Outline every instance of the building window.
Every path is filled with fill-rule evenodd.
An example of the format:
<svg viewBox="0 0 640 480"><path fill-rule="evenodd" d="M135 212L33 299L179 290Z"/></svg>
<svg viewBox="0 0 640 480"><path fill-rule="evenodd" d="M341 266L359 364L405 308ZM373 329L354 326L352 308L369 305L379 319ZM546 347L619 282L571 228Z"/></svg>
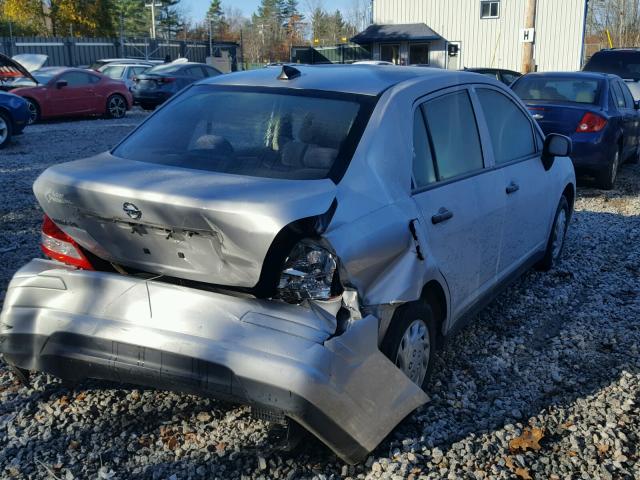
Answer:
<svg viewBox="0 0 640 480"><path fill-rule="evenodd" d="M400 44L380 44L380 59L383 61L387 61L399 65L400 63Z"/></svg>
<svg viewBox="0 0 640 480"><path fill-rule="evenodd" d="M414 65L429 65L429 44L410 44L409 49L409 64Z"/></svg>
<svg viewBox="0 0 640 480"><path fill-rule="evenodd" d="M498 18L500 14L500 0L493 1L481 0L480 5L481 3L481 18Z"/></svg>

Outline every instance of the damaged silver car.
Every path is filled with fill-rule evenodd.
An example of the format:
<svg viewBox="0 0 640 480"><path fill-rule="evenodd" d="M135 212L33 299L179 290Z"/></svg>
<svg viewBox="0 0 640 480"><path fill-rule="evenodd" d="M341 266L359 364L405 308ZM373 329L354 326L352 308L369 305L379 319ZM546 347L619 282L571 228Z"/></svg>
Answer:
<svg viewBox="0 0 640 480"><path fill-rule="evenodd" d="M8 290L0 320L0 352L18 375L41 370L71 381L95 378L188 392L249 404L259 414L276 421L295 422L310 431L347 462L359 462L406 416L428 399L424 388L438 346L508 283L533 266L548 270L560 259L576 190L568 138L556 135L545 137L518 99L499 82L477 74L428 69L357 65L353 66L286 66L220 76L192 85L160 108L109 153L48 168L37 180L33 190L46 215L42 231L42 250L49 259L34 259L15 274Z"/></svg>

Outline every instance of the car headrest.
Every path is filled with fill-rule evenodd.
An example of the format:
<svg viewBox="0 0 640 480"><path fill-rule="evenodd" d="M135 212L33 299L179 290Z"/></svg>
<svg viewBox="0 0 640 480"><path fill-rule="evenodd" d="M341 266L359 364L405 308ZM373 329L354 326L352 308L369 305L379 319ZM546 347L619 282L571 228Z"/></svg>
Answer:
<svg viewBox="0 0 640 480"><path fill-rule="evenodd" d="M235 152L230 142L223 137L216 135L208 134L204 134L197 138L195 142L193 148L197 149L210 150L215 150L216 154L221 155L231 155Z"/></svg>

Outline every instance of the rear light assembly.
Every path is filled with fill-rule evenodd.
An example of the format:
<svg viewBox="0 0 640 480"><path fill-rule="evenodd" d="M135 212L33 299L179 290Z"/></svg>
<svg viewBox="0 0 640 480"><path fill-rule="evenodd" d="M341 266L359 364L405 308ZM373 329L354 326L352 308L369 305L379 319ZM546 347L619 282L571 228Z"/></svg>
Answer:
<svg viewBox="0 0 640 480"><path fill-rule="evenodd" d="M50 258L86 270L94 270L94 268L82 251L78 244L68 235L61 230L49 217L45 215L41 232L41 248L44 254Z"/></svg>
<svg viewBox="0 0 640 480"><path fill-rule="evenodd" d="M158 78L159 83L172 83L177 80L176 79L175 77L163 77L159 79Z"/></svg>
<svg viewBox="0 0 640 480"><path fill-rule="evenodd" d="M579 123L576 129L576 133L594 133L599 132L604 129L607 123L607 120L601 116L591 112L587 112L582 118Z"/></svg>

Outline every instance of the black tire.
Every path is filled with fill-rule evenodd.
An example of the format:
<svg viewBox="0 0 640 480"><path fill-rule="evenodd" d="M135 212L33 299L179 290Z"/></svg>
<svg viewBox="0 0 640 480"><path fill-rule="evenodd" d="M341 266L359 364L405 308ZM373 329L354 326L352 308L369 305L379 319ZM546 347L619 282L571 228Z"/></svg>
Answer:
<svg viewBox="0 0 640 480"><path fill-rule="evenodd" d="M637 148L635 153L629 158L628 163L633 164L638 164L640 161L640 144Z"/></svg>
<svg viewBox="0 0 640 480"><path fill-rule="evenodd" d="M37 123L40 119L41 113L40 107L36 101L29 98L24 98L27 102L30 116L28 120L29 125Z"/></svg>
<svg viewBox="0 0 640 480"><path fill-rule="evenodd" d="M621 153L621 148L617 148L614 153L612 158L609 161L606 168L599 172L596 178L597 183L600 188L606 190L610 190L614 187L617 176L618 170L620 166L622 154Z"/></svg>
<svg viewBox="0 0 640 480"><path fill-rule="evenodd" d="M6 146L11 140L13 132L13 127L11 119L7 114L0 112L0 149Z"/></svg>
<svg viewBox="0 0 640 480"><path fill-rule="evenodd" d="M106 115L110 118L114 118L118 119L122 118L126 115L127 109L127 102L124 96L117 94L113 94L107 99L106 108Z"/></svg>
<svg viewBox="0 0 640 480"><path fill-rule="evenodd" d="M426 389L429 378L432 373L437 345L437 328L432 309L425 300L406 304L399 307L394 314L381 346L381 351L410 378L423 389ZM428 361L422 381L416 381L416 377L409 374L404 370L413 370L413 366L403 365L399 354L403 340L415 322L422 322L426 330L424 338L429 338L429 350L428 355L423 351L412 351L411 359L415 362L417 358L424 356L428 357Z"/></svg>
<svg viewBox="0 0 640 480"><path fill-rule="evenodd" d="M548 271L560 264L562 254L564 250L566 235L571 217L571 209L566 197L563 195L561 198L555 214L550 235L544 257L536 266L536 269L540 271ZM564 228L560 228L558 225L562 212L564 212L565 219ZM560 247L558 248L558 240L560 240ZM561 238L557 237L561 234Z"/></svg>

